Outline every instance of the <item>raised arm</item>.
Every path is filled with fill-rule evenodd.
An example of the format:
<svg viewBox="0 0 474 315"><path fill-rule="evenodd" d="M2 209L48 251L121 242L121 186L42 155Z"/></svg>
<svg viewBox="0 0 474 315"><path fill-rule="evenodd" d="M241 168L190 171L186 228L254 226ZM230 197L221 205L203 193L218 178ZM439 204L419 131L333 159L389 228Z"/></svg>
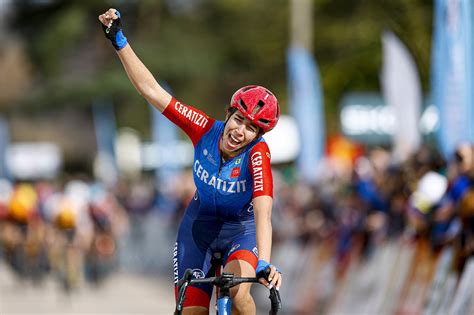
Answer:
<svg viewBox="0 0 474 315"><path fill-rule="evenodd" d="M98 17L103 26L105 35L112 43L116 50L120 60L130 80L140 95L141 95L151 104L159 110L163 112L172 99L172 96L160 86L152 74L141 61L135 53L128 42L122 31L120 13L115 9L111 8L106 12Z"/></svg>

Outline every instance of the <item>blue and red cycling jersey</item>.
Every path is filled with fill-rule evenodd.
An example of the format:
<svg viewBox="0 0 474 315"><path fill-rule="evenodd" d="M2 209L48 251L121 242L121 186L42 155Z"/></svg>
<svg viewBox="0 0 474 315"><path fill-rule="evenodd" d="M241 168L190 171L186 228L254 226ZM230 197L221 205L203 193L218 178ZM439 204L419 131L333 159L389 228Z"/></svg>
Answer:
<svg viewBox="0 0 474 315"><path fill-rule="evenodd" d="M224 264L235 259L246 261L255 268L258 260L258 254L256 244L256 235L252 199L261 196L273 196L273 186L269 149L263 138L259 138L247 145L240 154L223 162L219 146L226 122L214 120L201 111L180 102L173 98L163 113L169 119L183 130L190 138L194 146L194 162L192 167L194 180L197 190L186 211L180 227L174 253L174 273L175 283L182 277L186 269L191 268L195 277L206 277L212 273L211 259L213 252L222 252ZM185 306L208 306L212 290L212 285L197 285L188 289Z"/></svg>
<svg viewBox="0 0 474 315"><path fill-rule="evenodd" d="M163 113L168 118L183 130L190 138L195 148L194 156L193 171L194 180L201 203L199 209L187 214L196 217L204 217L209 216L213 218L218 217L224 220L237 221L252 219L254 213L248 210L252 199L259 196L272 196L273 184L270 163L270 150L262 137L247 145L238 156L224 162L223 163L219 149L219 141L225 126L224 122L212 119L202 112L192 107L179 102L174 97Z"/></svg>

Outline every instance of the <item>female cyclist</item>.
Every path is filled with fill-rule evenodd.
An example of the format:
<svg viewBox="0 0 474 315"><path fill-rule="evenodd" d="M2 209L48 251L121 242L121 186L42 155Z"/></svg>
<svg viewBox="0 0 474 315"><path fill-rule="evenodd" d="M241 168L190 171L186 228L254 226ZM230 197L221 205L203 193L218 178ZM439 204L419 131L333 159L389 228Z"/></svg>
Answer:
<svg viewBox="0 0 474 315"><path fill-rule="evenodd" d="M185 132L190 138L195 148L193 175L197 190L187 209L180 226L174 252L174 270L175 284L187 268L192 268L194 277L205 277L212 272L211 258L215 252L221 253L225 272L230 272L243 277L253 277L269 266L271 271L268 281L261 279L262 284L279 289L282 283L281 274L276 267L270 264L272 237L271 215L272 207L272 177L270 165L270 153L267 145L261 136L275 127L279 117L279 107L276 97L268 90L260 86L247 86L236 91L231 100L225 122L214 120L199 110L177 100L163 89L133 51L122 32L120 14L116 9L110 9L99 17L106 36L113 44L129 78L137 90L145 99ZM184 310L186 314L208 314L212 285L197 285L188 289ZM256 314L256 308L250 293L250 284L241 284L231 290L233 314Z"/></svg>

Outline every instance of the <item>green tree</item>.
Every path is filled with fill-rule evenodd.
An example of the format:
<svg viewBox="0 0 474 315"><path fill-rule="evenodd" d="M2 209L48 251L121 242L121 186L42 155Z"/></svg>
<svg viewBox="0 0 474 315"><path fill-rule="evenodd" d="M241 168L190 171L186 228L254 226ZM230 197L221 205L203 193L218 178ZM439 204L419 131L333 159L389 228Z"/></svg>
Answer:
<svg viewBox="0 0 474 315"><path fill-rule="evenodd" d="M289 2L282 0L194 0L188 8L181 10L172 5L173 1L119 1L124 18L125 33L135 50L156 77L167 82L174 94L187 103L198 106L217 118L223 118L225 108L234 90L245 84L261 84L276 92L285 113L287 110L286 53L289 41ZM32 6L30 1L14 1L15 12L11 28L20 33L28 45L28 52L34 66L34 87L21 101L28 110L64 106L83 106L87 109L95 98L112 97L118 109L119 124L132 126L147 134L149 114L143 100L133 89L111 47L103 37L97 16L110 7L110 2L82 1L52 1L48 4ZM396 33L412 53L419 68L424 89L428 89L432 19L432 1L422 0L314 0L314 53L321 72L329 133L338 130L338 101L345 92L356 90L379 90L379 75L381 67L381 34L386 28Z"/></svg>

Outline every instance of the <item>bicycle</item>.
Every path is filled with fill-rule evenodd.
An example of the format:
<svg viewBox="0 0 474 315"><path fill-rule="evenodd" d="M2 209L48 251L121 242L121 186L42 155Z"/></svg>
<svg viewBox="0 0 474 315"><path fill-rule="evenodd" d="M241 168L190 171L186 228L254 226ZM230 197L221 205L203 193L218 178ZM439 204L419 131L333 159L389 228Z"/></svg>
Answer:
<svg viewBox="0 0 474 315"><path fill-rule="evenodd" d="M178 282L178 296L174 315L181 315L182 313L187 287L192 284L197 284L210 283L218 288L217 305L217 315L231 315L231 309L232 303L230 295L230 288L243 283L258 283L260 278L254 277L237 277L230 273L222 273L222 275L206 278L192 278L193 270L187 268L183 276ZM270 289L270 294L269 298L271 302L271 307L269 315L276 315L281 308L281 300L279 292L275 287ZM270 273L270 269L268 268L263 271L263 276L267 279Z"/></svg>

